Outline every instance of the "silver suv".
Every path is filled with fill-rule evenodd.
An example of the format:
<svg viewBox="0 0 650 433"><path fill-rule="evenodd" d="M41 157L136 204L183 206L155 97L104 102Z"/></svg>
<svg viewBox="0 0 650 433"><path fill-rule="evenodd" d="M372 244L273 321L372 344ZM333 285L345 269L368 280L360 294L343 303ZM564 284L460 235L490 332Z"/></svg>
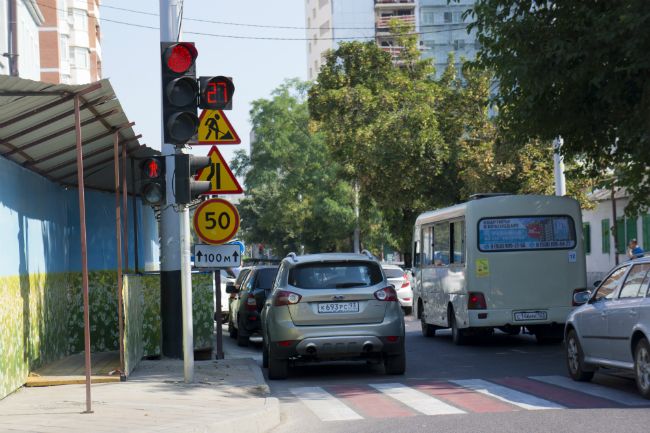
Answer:
<svg viewBox="0 0 650 433"><path fill-rule="evenodd" d="M288 375L289 361L300 360L311 361L349 359L362 359L383 361L387 374L403 374L405 370L405 350L404 343L405 331L404 318L394 287L389 284L378 261L369 252L364 254L332 253L298 256L292 253L282 261L274 285L272 293L267 299L262 315L264 344L263 351L263 365L267 368L269 379L284 379Z"/></svg>

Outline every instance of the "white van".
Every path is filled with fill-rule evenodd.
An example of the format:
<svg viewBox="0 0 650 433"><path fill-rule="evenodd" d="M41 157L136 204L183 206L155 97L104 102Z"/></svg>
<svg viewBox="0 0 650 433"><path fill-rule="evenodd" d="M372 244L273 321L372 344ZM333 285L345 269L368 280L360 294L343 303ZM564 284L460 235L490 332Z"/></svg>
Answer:
<svg viewBox="0 0 650 433"><path fill-rule="evenodd" d="M438 328L451 328L454 343L463 344L468 336L491 334L495 328L516 335L525 327L540 341L561 342L566 318L575 306L573 299L574 293L586 290L586 266L582 238L582 223L579 202L568 197L525 195L481 195L463 204L424 213L417 218L414 229L412 273L415 281L413 305L416 316L421 322L423 335L433 337Z"/></svg>

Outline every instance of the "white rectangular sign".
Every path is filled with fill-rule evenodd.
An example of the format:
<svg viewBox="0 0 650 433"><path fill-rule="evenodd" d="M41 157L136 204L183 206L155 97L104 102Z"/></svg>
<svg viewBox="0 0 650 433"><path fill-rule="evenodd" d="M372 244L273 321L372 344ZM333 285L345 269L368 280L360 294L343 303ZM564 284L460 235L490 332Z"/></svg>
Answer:
<svg viewBox="0 0 650 433"><path fill-rule="evenodd" d="M236 244L213 245L199 244L194 244L194 267L199 268L218 268L239 267L241 264L240 246Z"/></svg>

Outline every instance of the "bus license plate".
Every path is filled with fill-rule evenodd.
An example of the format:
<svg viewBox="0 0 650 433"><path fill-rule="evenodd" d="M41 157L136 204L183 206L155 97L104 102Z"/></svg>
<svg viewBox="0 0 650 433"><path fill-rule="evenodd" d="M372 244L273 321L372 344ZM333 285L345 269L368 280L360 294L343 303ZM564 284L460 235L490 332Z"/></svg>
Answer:
<svg viewBox="0 0 650 433"><path fill-rule="evenodd" d="M359 312L359 303L355 301L353 302L340 302L318 303L318 313L352 313Z"/></svg>
<svg viewBox="0 0 650 433"><path fill-rule="evenodd" d="M547 311L522 311L520 312L514 312L514 320L517 321L542 320L547 320Z"/></svg>

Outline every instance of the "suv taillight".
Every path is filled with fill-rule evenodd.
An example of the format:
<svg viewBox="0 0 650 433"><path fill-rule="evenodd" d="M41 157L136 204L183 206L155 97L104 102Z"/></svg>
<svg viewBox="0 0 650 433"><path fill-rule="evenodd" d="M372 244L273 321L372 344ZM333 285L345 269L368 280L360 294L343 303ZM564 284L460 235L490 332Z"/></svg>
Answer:
<svg viewBox="0 0 650 433"><path fill-rule="evenodd" d="M280 306L297 304L301 300L301 295L293 292L287 291L278 291L275 295L273 305L276 306Z"/></svg>
<svg viewBox="0 0 650 433"><path fill-rule="evenodd" d="M246 309L249 311L256 311L257 309L257 305L256 300L253 294L248 294L248 296L246 300Z"/></svg>
<svg viewBox="0 0 650 433"><path fill-rule="evenodd" d="M375 298L380 301L397 301L397 295L394 288L391 286L390 286L377 290L374 294Z"/></svg>
<svg viewBox="0 0 650 433"><path fill-rule="evenodd" d="M404 278L404 282L402 283L401 288L405 288L410 286L410 282L409 277L407 273L404 273L403 278Z"/></svg>
<svg viewBox="0 0 650 433"><path fill-rule="evenodd" d="M487 308L486 301L483 293L479 292L468 292L468 310L482 310Z"/></svg>

